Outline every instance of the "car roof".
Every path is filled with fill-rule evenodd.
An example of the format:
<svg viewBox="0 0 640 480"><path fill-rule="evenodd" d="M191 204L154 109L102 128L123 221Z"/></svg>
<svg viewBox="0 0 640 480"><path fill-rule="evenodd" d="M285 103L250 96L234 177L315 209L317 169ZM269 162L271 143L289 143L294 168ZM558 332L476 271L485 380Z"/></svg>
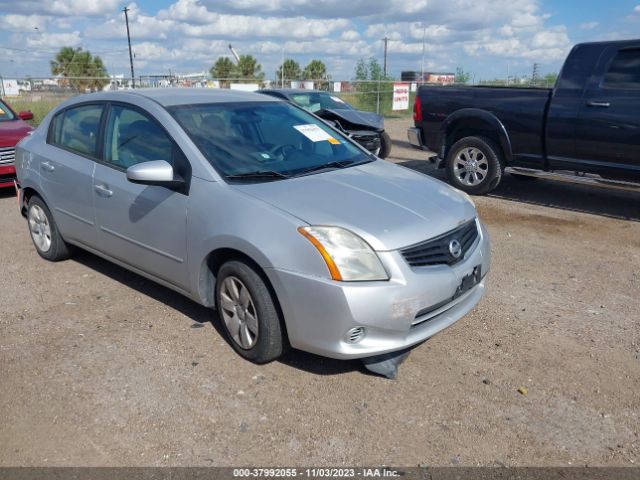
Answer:
<svg viewBox="0 0 640 480"><path fill-rule="evenodd" d="M74 97L79 100L87 101L91 98L98 100L105 100L116 101L120 99L124 101L132 96L144 97L152 100L166 107L170 106L195 104L218 103L263 102L277 102L282 100L253 92L246 92L238 90L234 90L214 88L187 88L171 87L169 88L139 88L120 91L107 91L84 95L80 97Z"/></svg>
<svg viewBox="0 0 640 480"><path fill-rule="evenodd" d="M264 93L272 92L277 93L281 93L286 95L289 94L315 93L323 93L327 94L330 93L325 91L319 90L314 90L295 88L297 89L291 88L281 88L279 89L265 89L261 91Z"/></svg>

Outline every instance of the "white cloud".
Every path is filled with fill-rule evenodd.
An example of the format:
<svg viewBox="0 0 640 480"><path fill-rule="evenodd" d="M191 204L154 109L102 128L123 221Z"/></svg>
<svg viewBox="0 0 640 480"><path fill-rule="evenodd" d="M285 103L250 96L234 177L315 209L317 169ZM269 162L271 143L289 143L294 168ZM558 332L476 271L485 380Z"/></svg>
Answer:
<svg viewBox="0 0 640 480"><path fill-rule="evenodd" d="M587 22L580 24L580 29L587 30L591 30L599 26L599 22L595 21L590 21L592 22Z"/></svg>
<svg viewBox="0 0 640 480"><path fill-rule="evenodd" d="M118 9L121 2L120 0L47 0L43 1L37 0L20 0L16 1L6 0L0 1L0 9L10 12L25 13L30 13L37 12L41 14L47 14L59 16L96 16L108 14Z"/></svg>
<svg viewBox="0 0 640 480"><path fill-rule="evenodd" d="M382 37L389 36L389 67L392 74L420 67L425 36L425 62L429 69L463 66L467 70L478 68L486 70L505 63L559 63L570 47L569 32L556 17L552 17L541 7L542 0L492 0L490 5L475 0L314 0L172 0L169 5L161 9L148 2L143 5L129 3L129 17L136 69L155 71L208 69L217 57L229 54L227 46L231 41L239 53L256 55L268 76L280 64L283 47L286 55L304 65L312 58L321 58L337 77L347 78L353 75L355 60L374 55L382 63ZM6 26L0 34L0 45L18 50L28 45L44 54L65 45L78 46L102 55L110 69L127 67L125 22L121 8L126 0L0 0L0 10L7 13L1 19ZM41 70L48 70L47 58L40 60ZM9 60L0 58L0 70Z"/></svg>
<svg viewBox="0 0 640 480"><path fill-rule="evenodd" d="M31 33L36 30L44 32L51 20L51 17L33 14L29 15L17 14L8 14L0 17L0 21L3 27L7 31L16 32Z"/></svg>
<svg viewBox="0 0 640 480"><path fill-rule="evenodd" d="M81 38L79 30L69 33L52 33L32 34L27 36L24 42L24 45L29 48L46 48L50 50L55 50L65 46L71 46L73 47L81 45Z"/></svg>
<svg viewBox="0 0 640 480"><path fill-rule="evenodd" d="M634 12L636 13L640 13L640 5L638 5L634 7Z"/></svg>
<svg viewBox="0 0 640 480"><path fill-rule="evenodd" d="M340 37L343 40L356 40L360 38L360 34L357 31L353 30L345 30L347 31L343 31Z"/></svg>

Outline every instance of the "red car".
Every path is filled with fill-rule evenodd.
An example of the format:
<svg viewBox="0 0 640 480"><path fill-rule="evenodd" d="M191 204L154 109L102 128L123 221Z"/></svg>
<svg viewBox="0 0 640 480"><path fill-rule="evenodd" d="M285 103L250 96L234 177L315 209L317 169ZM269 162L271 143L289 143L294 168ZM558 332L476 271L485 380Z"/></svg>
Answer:
<svg viewBox="0 0 640 480"><path fill-rule="evenodd" d="M16 176L15 169L15 147L17 143L34 129L24 120L31 120L34 115L30 112L21 112L17 114L4 102L0 99L0 188L7 187L13 187Z"/></svg>

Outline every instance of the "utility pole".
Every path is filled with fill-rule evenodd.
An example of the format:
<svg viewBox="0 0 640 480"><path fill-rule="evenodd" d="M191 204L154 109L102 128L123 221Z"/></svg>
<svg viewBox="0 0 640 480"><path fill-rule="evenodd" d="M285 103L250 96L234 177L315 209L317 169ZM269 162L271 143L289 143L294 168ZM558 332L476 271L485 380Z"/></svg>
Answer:
<svg viewBox="0 0 640 480"><path fill-rule="evenodd" d="M124 7L123 11L125 15L126 26L127 32L128 46L130 61L131 78L132 82L132 88L136 89L135 88L135 77L134 72L133 59L131 45L129 25L128 18L128 11L129 11L128 7Z"/></svg>
<svg viewBox="0 0 640 480"><path fill-rule="evenodd" d="M420 84L424 84L424 71L425 51L426 27L423 23L423 29L422 48L422 52L421 71Z"/></svg>
<svg viewBox="0 0 640 480"><path fill-rule="evenodd" d="M387 59L388 41L389 39L386 35L383 39L384 43L384 57L383 70L384 76L386 79L387 75Z"/></svg>
<svg viewBox="0 0 640 480"><path fill-rule="evenodd" d="M282 54L281 73L281 88L284 88L284 69L285 49L285 45L283 44L282 50Z"/></svg>

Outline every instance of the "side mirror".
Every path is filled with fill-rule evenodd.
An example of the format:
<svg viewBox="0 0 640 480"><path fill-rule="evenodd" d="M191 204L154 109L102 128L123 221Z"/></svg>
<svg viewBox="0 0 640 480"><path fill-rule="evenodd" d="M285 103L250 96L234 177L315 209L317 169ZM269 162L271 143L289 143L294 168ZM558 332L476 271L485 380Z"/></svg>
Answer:
<svg viewBox="0 0 640 480"><path fill-rule="evenodd" d="M32 120L33 118L33 113L30 111L22 111L18 113L18 117L23 120Z"/></svg>
<svg viewBox="0 0 640 480"><path fill-rule="evenodd" d="M132 166L127 169L126 174L128 180L133 183L149 185L155 185L173 187L177 187L184 184L184 180L174 174L173 167L167 162L163 160L157 160L140 163Z"/></svg>

